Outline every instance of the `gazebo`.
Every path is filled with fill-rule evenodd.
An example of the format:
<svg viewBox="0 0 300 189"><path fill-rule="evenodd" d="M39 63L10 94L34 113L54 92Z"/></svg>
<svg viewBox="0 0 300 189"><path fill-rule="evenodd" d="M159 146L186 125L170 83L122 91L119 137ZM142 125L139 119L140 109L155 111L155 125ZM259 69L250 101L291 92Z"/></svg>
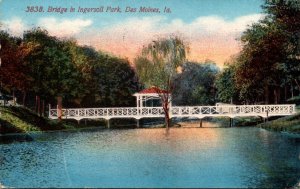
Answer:
<svg viewBox="0 0 300 189"><path fill-rule="evenodd" d="M162 107L162 103L160 95L169 95L168 98L170 99L169 103L170 102L169 106L171 106L171 94L168 91L157 88L159 87L152 86L152 87L145 89L133 95L134 96L136 97L136 106L139 112L148 111L147 109L145 110L143 110L143 108L160 107ZM141 118L136 118L137 122L137 127L139 127L139 119ZM153 111L152 109L151 111Z"/></svg>
<svg viewBox="0 0 300 189"><path fill-rule="evenodd" d="M157 88L159 87L152 86L152 87L145 89L133 95L134 96L136 97L136 105L138 108L149 107L160 107L162 106L161 101L160 94L169 94L170 104L171 107L171 95L168 91Z"/></svg>

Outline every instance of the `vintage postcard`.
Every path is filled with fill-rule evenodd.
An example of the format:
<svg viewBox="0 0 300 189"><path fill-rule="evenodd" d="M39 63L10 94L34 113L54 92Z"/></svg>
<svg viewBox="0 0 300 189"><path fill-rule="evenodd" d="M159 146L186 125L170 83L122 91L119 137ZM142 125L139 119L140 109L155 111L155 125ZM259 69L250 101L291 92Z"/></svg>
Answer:
<svg viewBox="0 0 300 189"><path fill-rule="evenodd" d="M180 188L300 188L300 0L77 0L0 0L0 188Z"/></svg>

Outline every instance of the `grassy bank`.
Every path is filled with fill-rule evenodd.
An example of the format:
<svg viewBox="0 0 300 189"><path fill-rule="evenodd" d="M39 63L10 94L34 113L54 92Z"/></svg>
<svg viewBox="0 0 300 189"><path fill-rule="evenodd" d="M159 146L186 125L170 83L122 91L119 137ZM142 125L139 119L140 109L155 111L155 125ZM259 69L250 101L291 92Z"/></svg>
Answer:
<svg viewBox="0 0 300 189"><path fill-rule="evenodd" d="M76 120L64 120L60 122L56 120L51 120L45 117L39 116L34 112L29 109L22 107L0 107L0 113L1 111L0 120L0 134L15 133L25 133L39 131L67 130L83 128L96 126L100 126L106 124L102 121L87 121L87 125L85 121L83 121L79 125Z"/></svg>
<svg viewBox="0 0 300 189"><path fill-rule="evenodd" d="M52 120L42 116L38 116L35 112L29 109L22 107L6 107L0 106L0 134L19 133L24 133L44 131L65 130L76 130L86 128L95 128L93 127L102 128L106 128L106 121L102 119L90 120L81 120L79 125L76 120L70 119L72 120L63 120L59 123L58 120ZM111 119L110 122L111 128L136 128L136 119ZM143 122L140 123L143 124Z"/></svg>
<svg viewBox="0 0 300 189"><path fill-rule="evenodd" d="M257 126L268 130L277 131L283 131L287 132L296 133L300 134L300 113L298 113L293 115L280 118L272 121L268 121L267 123L262 123L257 125Z"/></svg>
<svg viewBox="0 0 300 189"><path fill-rule="evenodd" d="M79 125L76 120L64 120L60 122L56 120L51 120L43 116L39 116L34 112L29 109L22 107L0 107L0 134L19 133L24 133L44 131L65 130L75 130L85 128L90 128L97 127L106 128L106 122L100 119L96 120L81 120ZM132 119L112 119L110 122L112 128L136 128L136 120Z"/></svg>

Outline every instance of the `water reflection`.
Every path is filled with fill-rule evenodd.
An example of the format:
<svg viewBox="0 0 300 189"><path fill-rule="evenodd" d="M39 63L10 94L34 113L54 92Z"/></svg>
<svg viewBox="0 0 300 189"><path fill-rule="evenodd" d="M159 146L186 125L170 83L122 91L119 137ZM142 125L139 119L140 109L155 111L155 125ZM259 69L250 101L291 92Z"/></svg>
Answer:
<svg viewBox="0 0 300 189"><path fill-rule="evenodd" d="M0 144L5 144L3 143L10 144L8 143L18 142L16 141L20 142L31 141L33 140L31 136L27 134L16 134L14 135L1 135L0 138Z"/></svg>
<svg viewBox="0 0 300 189"><path fill-rule="evenodd" d="M19 187L264 187L269 188L278 187L283 188L295 185L299 179L300 167L299 161L300 147L297 137L292 138L285 135L270 132L255 128L171 128L167 134L165 129L104 130L76 132L59 132L31 135L33 142L18 142L0 145L0 183L6 186Z"/></svg>
<svg viewBox="0 0 300 189"><path fill-rule="evenodd" d="M181 122L178 124L182 127L187 128L199 128L201 126L200 124L200 120L192 120L189 122ZM202 127L205 128L219 128L220 126L225 127L228 125L220 125L219 123L215 122L211 122L203 120L202 122Z"/></svg>

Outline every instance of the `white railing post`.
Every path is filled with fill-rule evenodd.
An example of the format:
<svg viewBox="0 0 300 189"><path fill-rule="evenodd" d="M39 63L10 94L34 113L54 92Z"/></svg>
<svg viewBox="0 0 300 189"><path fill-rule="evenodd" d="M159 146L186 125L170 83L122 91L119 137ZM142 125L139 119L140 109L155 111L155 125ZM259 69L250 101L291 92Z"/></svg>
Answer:
<svg viewBox="0 0 300 189"><path fill-rule="evenodd" d="M48 117L52 116L51 115L51 104L48 104L48 110L49 108L48 112L49 110L48 114L49 116Z"/></svg>

